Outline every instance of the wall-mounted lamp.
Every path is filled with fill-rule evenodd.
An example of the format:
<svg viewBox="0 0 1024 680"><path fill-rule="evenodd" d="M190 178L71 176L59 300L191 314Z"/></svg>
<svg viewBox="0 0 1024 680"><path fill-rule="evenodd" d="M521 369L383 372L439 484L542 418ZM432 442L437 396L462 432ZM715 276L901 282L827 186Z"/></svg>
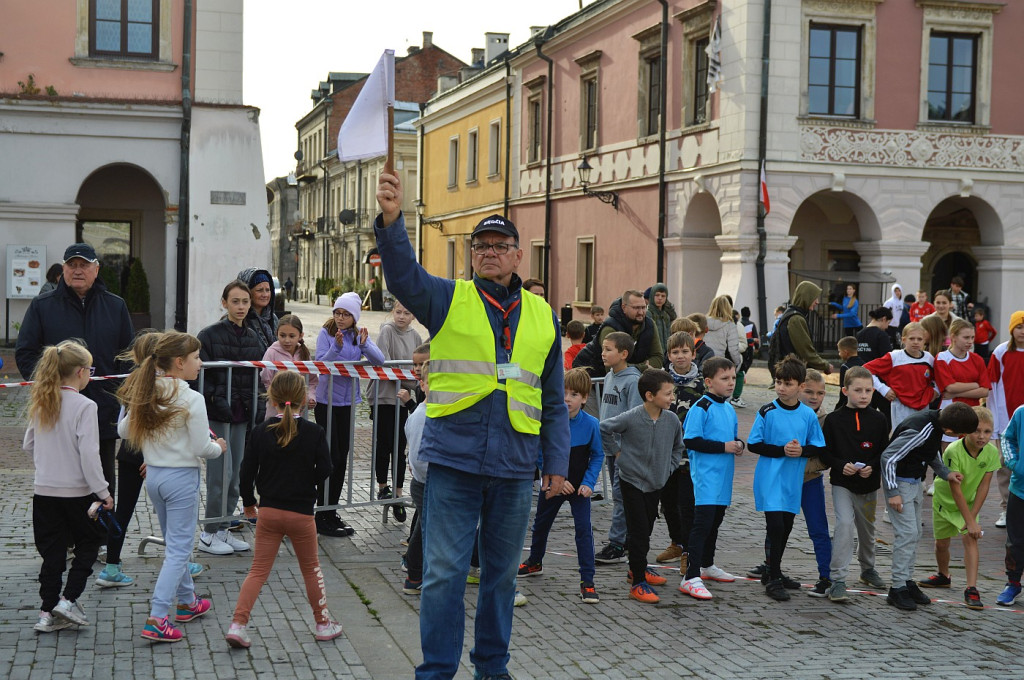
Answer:
<svg viewBox="0 0 1024 680"><path fill-rule="evenodd" d="M590 183L592 168L588 162L585 155L577 170L583 194L587 196L592 196L607 204L611 204L618 211L619 196L617 192L611 191L593 191L588 188Z"/></svg>

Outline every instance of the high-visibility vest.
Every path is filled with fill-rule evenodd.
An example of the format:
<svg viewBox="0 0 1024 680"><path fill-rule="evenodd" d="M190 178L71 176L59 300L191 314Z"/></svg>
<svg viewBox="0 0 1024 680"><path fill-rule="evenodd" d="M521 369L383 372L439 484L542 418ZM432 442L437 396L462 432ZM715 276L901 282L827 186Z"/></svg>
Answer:
<svg viewBox="0 0 1024 680"><path fill-rule="evenodd" d="M551 309L543 299L526 291L522 292L519 320L512 341L511 362L519 365L519 378L507 378L503 385L497 379L497 363L505 363L506 357L497 358L496 339L483 301L474 283L468 280L458 280L456 284L453 299L445 322L431 341L428 379L430 390L427 401L427 417L440 418L459 412L477 403L499 388L507 393L509 421L516 431L528 434L539 434L542 409L541 377L545 361L555 339Z"/></svg>

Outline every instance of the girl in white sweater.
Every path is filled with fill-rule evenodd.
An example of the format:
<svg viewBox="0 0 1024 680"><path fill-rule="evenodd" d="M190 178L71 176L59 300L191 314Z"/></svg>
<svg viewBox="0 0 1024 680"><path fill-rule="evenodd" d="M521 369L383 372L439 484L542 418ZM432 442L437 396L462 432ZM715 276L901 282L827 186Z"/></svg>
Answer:
<svg viewBox="0 0 1024 680"><path fill-rule="evenodd" d="M118 425L118 434L142 450L146 466L146 488L156 510L165 541L165 556L152 598L150 615L140 636L153 642L177 642L183 635L168 619L171 603L177 602L175 622L186 622L205 614L211 607L210 600L197 597L187 563L193 549L199 502L200 460L219 457L228 446L223 438L211 440L204 397L191 389L186 381L196 380L202 365L199 340L190 334L170 331L161 336L151 355L143 360L119 390L118 395L128 414Z"/></svg>
<svg viewBox="0 0 1024 680"><path fill-rule="evenodd" d="M96 403L78 393L89 383L93 356L81 345L72 341L64 341L45 348L32 376L29 404L29 422L22 448L34 456L35 468L33 507L33 530L36 547L43 561L39 577L42 604L35 630L44 633L76 625L89 625L84 611L77 600L84 591L106 531L88 516L90 505L98 498L108 510L114 507L103 473L99 453L99 436ZM62 584L68 547L74 545L74 556L66 584Z"/></svg>

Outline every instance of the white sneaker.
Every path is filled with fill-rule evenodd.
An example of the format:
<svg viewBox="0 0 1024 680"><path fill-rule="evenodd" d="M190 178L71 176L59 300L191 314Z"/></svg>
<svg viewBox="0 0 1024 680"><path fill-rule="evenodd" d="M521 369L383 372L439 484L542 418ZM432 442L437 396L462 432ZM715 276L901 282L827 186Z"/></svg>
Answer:
<svg viewBox="0 0 1024 680"><path fill-rule="evenodd" d="M216 538L226 544L235 552L239 552L251 549L248 543L237 538L228 531L226 530L221 530L216 534Z"/></svg>
<svg viewBox="0 0 1024 680"><path fill-rule="evenodd" d="M316 625L315 639L318 641L328 641L338 637L343 633L343 628L341 623L334 621L329 621L326 623Z"/></svg>
<svg viewBox="0 0 1024 680"><path fill-rule="evenodd" d="M66 620L52 616L51 612L39 611L39 621L32 627L36 632L43 633L49 633L64 629L72 626L73 624Z"/></svg>
<svg viewBox="0 0 1024 680"><path fill-rule="evenodd" d="M925 493L929 496L934 496L934 492L935 488L934 481L928 488Z"/></svg>
<svg viewBox="0 0 1024 680"><path fill-rule="evenodd" d="M247 633L246 626L234 623L232 623L229 628L228 632L225 637L228 644L234 648L249 648L251 645L251 641Z"/></svg>
<svg viewBox="0 0 1024 680"><path fill-rule="evenodd" d="M70 602L62 597L57 606L53 609L52 614L54 618L62 619L76 625L83 626L88 626L89 622L81 605L76 602Z"/></svg>
<svg viewBox="0 0 1024 680"><path fill-rule="evenodd" d="M514 606L517 607L525 606L528 601L526 596L517 590L515 594L514 601Z"/></svg>
<svg viewBox="0 0 1024 680"><path fill-rule="evenodd" d="M1005 528L1007 523L1006 520L1006 512L1004 511L1000 513L1000 514L995 523L996 528Z"/></svg>
<svg viewBox="0 0 1024 680"><path fill-rule="evenodd" d="M701 579L726 583L734 582L736 577L715 565L713 565L707 568L702 568L700 574Z"/></svg>
<svg viewBox="0 0 1024 680"><path fill-rule="evenodd" d="M749 405L739 397L734 398L730 399L730 404L737 408L745 408Z"/></svg>
<svg viewBox="0 0 1024 680"><path fill-rule="evenodd" d="M206 532L202 532L199 541L199 550L210 554L219 555L225 555L234 553L234 549L220 538L220 533L226 534L227 532L218 532L218 534L211 534Z"/></svg>
<svg viewBox="0 0 1024 680"><path fill-rule="evenodd" d="M701 577L696 577L688 580L684 578L679 587L679 591L700 600L709 600L713 597L703 583Z"/></svg>

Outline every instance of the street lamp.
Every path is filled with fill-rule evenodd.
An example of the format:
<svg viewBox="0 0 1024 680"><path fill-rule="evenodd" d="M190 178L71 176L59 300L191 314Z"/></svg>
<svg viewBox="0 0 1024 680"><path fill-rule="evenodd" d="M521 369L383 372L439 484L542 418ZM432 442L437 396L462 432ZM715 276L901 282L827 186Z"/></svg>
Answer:
<svg viewBox="0 0 1024 680"><path fill-rule="evenodd" d="M583 156L582 161L577 168L578 175L582 189L583 194L587 196L592 196L607 204L612 205L617 212L618 208L619 196L617 192L611 191L593 191L588 188L590 183L592 168L588 162L586 156Z"/></svg>

